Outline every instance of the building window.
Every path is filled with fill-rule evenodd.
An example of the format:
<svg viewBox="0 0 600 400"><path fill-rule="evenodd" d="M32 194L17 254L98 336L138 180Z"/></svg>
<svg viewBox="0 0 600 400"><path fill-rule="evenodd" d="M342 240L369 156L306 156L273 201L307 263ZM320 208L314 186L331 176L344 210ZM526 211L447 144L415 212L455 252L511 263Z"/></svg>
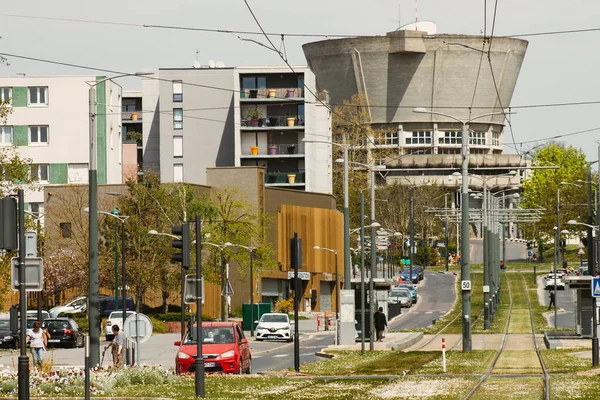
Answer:
<svg viewBox="0 0 600 400"><path fill-rule="evenodd" d="M430 131L415 131L407 133L410 135L406 137L406 143L407 145L424 144L431 144L432 142L432 132Z"/></svg>
<svg viewBox="0 0 600 400"><path fill-rule="evenodd" d="M399 136L397 131L393 132L386 132L383 139L385 145L398 145L399 143Z"/></svg>
<svg viewBox="0 0 600 400"><path fill-rule="evenodd" d="M486 132L470 132L469 137L469 144L472 145L486 145Z"/></svg>
<svg viewBox="0 0 600 400"><path fill-rule="evenodd" d="M28 104L31 105L48 105L48 87L29 87L29 92L28 90L29 95Z"/></svg>
<svg viewBox="0 0 600 400"><path fill-rule="evenodd" d="M43 209L43 203L35 202L30 202L29 205L29 209L30 213L34 215L35 217L39 217L40 215L40 210Z"/></svg>
<svg viewBox="0 0 600 400"><path fill-rule="evenodd" d="M0 90L0 101L4 103L12 104L12 88L10 87L1 87Z"/></svg>
<svg viewBox="0 0 600 400"><path fill-rule="evenodd" d="M173 168L174 174L174 182L183 182L183 164L174 164Z"/></svg>
<svg viewBox="0 0 600 400"><path fill-rule="evenodd" d="M29 126L29 145L48 145L48 126Z"/></svg>
<svg viewBox="0 0 600 400"><path fill-rule="evenodd" d="M183 100L183 85L182 81L173 81L172 85L173 87L173 102L182 102Z"/></svg>
<svg viewBox="0 0 600 400"><path fill-rule="evenodd" d="M0 126L0 146L9 146L13 144L13 130L12 126Z"/></svg>
<svg viewBox="0 0 600 400"><path fill-rule="evenodd" d="M71 223L69 222L63 222L59 224L60 228L60 234L62 238L71 238L72 236L72 232Z"/></svg>
<svg viewBox="0 0 600 400"><path fill-rule="evenodd" d="M458 131L445 131L443 136L439 137L439 144L452 145L461 144L462 142L462 132Z"/></svg>
<svg viewBox="0 0 600 400"><path fill-rule="evenodd" d="M438 154L461 154L461 149L459 148L447 148L439 147L437 153Z"/></svg>
<svg viewBox="0 0 600 400"><path fill-rule="evenodd" d="M176 157L183 157L183 137L181 136L174 136L173 139L173 156Z"/></svg>
<svg viewBox="0 0 600 400"><path fill-rule="evenodd" d="M247 75L242 77L242 89L262 89L266 88L266 76L263 75L259 76L249 75Z"/></svg>
<svg viewBox="0 0 600 400"><path fill-rule="evenodd" d="M177 130L182 129L183 129L183 109L181 108L177 108L173 109L173 128Z"/></svg>
<svg viewBox="0 0 600 400"><path fill-rule="evenodd" d="M88 183L89 172L88 169L88 164L83 163L81 164L68 164L68 184L84 184Z"/></svg>
<svg viewBox="0 0 600 400"><path fill-rule="evenodd" d="M492 133L492 146L499 146L500 144L500 133Z"/></svg>
<svg viewBox="0 0 600 400"><path fill-rule="evenodd" d="M49 165L47 164L33 164L31 167L31 176L33 179L38 181L42 183L47 183L49 180Z"/></svg>

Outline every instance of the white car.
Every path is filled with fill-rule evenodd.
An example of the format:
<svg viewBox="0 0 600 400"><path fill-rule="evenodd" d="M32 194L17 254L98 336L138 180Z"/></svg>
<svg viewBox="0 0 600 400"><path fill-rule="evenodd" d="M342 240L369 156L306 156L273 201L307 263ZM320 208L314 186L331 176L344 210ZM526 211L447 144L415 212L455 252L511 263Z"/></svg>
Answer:
<svg viewBox="0 0 600 400"><path fill-rule="evenodd" d="M388 304L401 304L401 307L410 307L412 304L412 297L410 291L406 288L394 288L389 292L388 297Z"/></svg>
<svg viewBox="0 0 600 400"><path fill-rule="evenodd" d="M109 316L106 322L105 328L106 340L111 342L114 338L114 335L112 331L112 326L115 325L119 326L120 330L124 329L123 328L123 318L122 320L123 313L122 309L117 311L113 311ZM134 315L137 313L134 311L126 311L126 316L127 318L132 315Z"/></svg>
<svg viewBox="0 0 600 400"><path fill-rule="evenodd" d="M546 290L552 290L550 289L560 290L564 290L565 288L565 284L562 280L562 275L558 273L556 275L556 280L554 275L555 274L549 273L545 279L545 286Z"/></svg>
<svg viewBox="0 0 600 400"><path fill-rule="evenodd" d="M86 311L87 303L87 296L82 296L76 298L70 302L64 305L51 308L49 311L50 316L54 318L58 316L63 313L73 313L82 312Z"/></svg>
<svg viewBox="0 0 600 400"><path fill-rule="evenodd" d="M267 313L262 315L261 319L254 322L258 324L255 331L257 341L261 341L265 339L271 339L286 340L289 342L293 342L293 337L291 329L291 323L287 314L283 313Z"/></svg>

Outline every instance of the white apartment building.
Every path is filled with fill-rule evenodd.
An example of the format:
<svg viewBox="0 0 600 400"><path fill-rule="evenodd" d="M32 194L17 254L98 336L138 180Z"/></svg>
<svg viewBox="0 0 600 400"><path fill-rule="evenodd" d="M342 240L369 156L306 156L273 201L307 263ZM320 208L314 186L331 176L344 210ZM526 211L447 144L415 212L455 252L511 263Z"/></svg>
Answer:
<svg viewBox="0 0 600 400"><path fill-rule="evenodd" d="M328 101L325 96L315 97L315 76L306 66L294 67L295 73L287 67L255 67L214 67L159 69L160 80L143 79L143 107L154 112L146 112L143 125L144 169L155 169L159 166L162 181L183 181L198 184L206 184L206 168L229 166L233 167L260 166L265 167L265 185L316 192L332 193L332 160L331 145L322 142L331 141L331 117L329 109L322 103ZM304 137L313 142L304 142Z"/></svg>
<svg viewBox="0 0 600 400"><path fill-rule="evenodd" d="M89 146L89 87L104 78L93 76L24 77L0 77L0 98L4 101L8 101L12 110L0 127L0 146L13 146L22 157L32 159L31 172L41 185L66 184L88 184ZM97 121L98 146L97 146L98 184L122 183L121 91L121 87L110 80L96 85ZM25 200L30 212L43 214L44 191L36 190L27 190Z"/></svg>

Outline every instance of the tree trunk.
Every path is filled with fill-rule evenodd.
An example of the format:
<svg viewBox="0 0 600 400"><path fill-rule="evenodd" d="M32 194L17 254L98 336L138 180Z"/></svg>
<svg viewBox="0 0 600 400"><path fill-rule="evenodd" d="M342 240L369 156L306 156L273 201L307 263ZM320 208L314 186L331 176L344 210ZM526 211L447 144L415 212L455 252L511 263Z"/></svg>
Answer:
<svg viewBox="0 0 600 400"><path fill-rule="evenodd" d="M163 291L162 294L162 311L163 313L167 313L168 311L168 302L169 292L167 291Z"/></svg>

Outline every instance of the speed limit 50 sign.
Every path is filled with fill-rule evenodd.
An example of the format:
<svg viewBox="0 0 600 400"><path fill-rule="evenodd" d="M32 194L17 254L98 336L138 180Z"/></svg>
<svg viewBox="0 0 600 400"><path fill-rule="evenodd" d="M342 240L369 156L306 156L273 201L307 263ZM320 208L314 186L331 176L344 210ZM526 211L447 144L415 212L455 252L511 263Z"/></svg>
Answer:
<svg viewBox="0 0 600 400"><path fill-rule="evenodd" d="M469 280L465 280L461 281L461 289L464 290L470 291L471 289L471 281Z"/></svg>

